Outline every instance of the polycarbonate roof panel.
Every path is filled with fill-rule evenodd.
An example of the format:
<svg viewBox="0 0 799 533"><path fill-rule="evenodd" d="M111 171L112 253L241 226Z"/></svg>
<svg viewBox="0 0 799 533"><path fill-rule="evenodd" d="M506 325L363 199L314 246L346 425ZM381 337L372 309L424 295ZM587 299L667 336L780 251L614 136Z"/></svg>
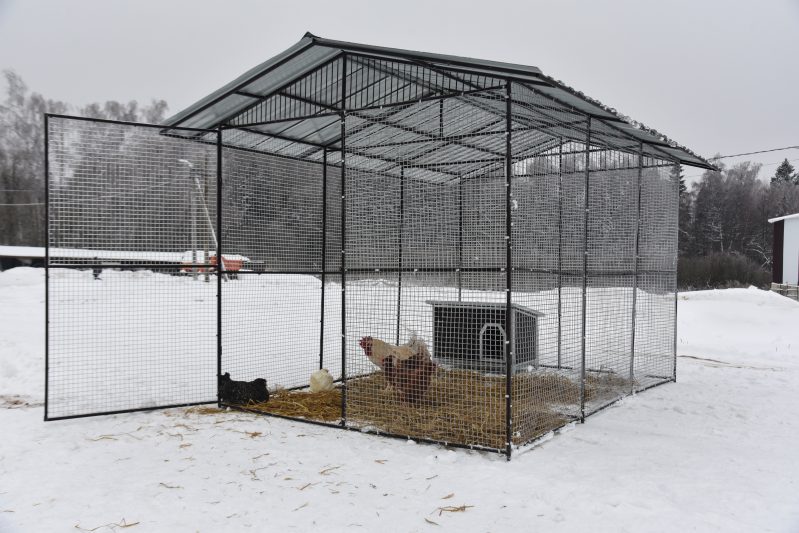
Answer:
<svg viewBox="0 0 799 533"><path fill-rule="evenodd" d="M273 135L287 139L294 139L298 142L303 143L311 143L321 145L327 144L336 140L340 135L340 120L336 117L321 117L317 119L309 119L298 121L277 123L257 126L253 126L249 129L269 135Z"/></svg>
<svg viewBox="0 0 799 533"><path fill-rule="evenodd" d="M266 95L295 79L303 77L340 53L339 51L317 47L311 47L299 54L289 62L271 69L268 76L262 76L245 85L243 89L248 92L259 95Z"/></svg>
<svg viewBox="0 0 799 533"><path fill-rule="evenodd" d="M179 125L184 127L201 128L209 128L219 124L223 122L227 117L250 104L253 100L247 97L235 94L231 94L222 99L214 105L200 111L196 114L183 120Z"/></svg>
<svg viewBox="0 0 799 533"><path fill-rule="evenodd" d="M599 145L628 150L640 141L645 144L645 153L655 157L675 160L688 165L713 168L707 161L655 131L645 128L596 101L545 75L537 67L329 40L307 34L289 49L261 64L166 121L166 125L211 129L221 125L249 124L253 129L303 144L294 151L306 153L308 144L335 148L340 136L340 124L337 116L313 118L317 114L328 114L340 105L344 52L348 58L346 72L347 131L364 150L370 145L365 135L358 137L358 129L378 136L387 147L388 139L396 146L404 140L415 142L430 135L428 149L441 151L428 159L437 161L466 154L456 153L433 138L439 128L435 115L438 99L431 105L417 105L426 98L441 98L449 113L451 106L466 106L454 118L479 129L494 123L501 127L505 112L504 90L486 92L511 80L518 91L512 106L512 128L539 128L544 142L550 137L581 141L585 138L585 117L592 117L592 140ZM391 157L396 165L403 153L424 153L425 149L404 148L393 154L381 150L381 157ZM375 105L387 107L374 114L364 109ZM474 141L468 152L482 152L477 147L485 141ZM454 136L462 128L458 125L445 133ZM472 99L462 93L483 90ZM404 102L414 103L405 109L393 107ZM295 122L274 122L292 118L302 119ZM392 168L382 162L381 167ZM469 143L451 143L456 146Z"/></svg>
<svg viewBox="0 0 799 533"><path fill-rule="evenodd" d="M247 83L247 81L253 79L267 71L275 65L287 60L300 51L313 45L312 39L306 36L293 46L261 64L249 70L234 80L217 90L180 112L164 121L166 125L182 125L187 116L194 114L198 110L204 108L223 98ZM209 123L201 127L212 127L214 124Z"/></svg>

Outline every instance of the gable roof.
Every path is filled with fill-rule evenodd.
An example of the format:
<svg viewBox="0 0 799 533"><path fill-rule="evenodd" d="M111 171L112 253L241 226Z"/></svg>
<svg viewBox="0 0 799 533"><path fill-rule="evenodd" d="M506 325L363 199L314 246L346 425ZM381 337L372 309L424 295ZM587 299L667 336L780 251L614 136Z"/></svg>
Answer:
<svg viewBox="0 0 799 533"><path fill-rule="evenodd" d="M208 129L224 126L237 126L250 132L233 141L247 148L264 147L264 141L255 139L261 134L270 136L269 152L301 153L304 158L320 160L323 147L337 149L340 138L338 111L343 101L348 109L367 110L398 103L395 94L411 95L405 100L420 101L440 99L442 95L457 97L471 91L491 91L510 80L551 105L550 122L568 115L575 119L591 117L591 141L633 150L641 144L646 156L713 170L713 165L687 148L546 75L536 67L439 54L404 50L325 39L306 33L300 41L283 52L246 72L231 82L166 120L164 125ZM571 139L579 142L584 136L579 127L566 127L559 124L550 127L549 138ZM495 119L504 112L504 105L487 99L479 105L485 114ZM323 89L315 93L301 89L303 81ZM543 136L538 140L543 150L552 148ZM343 77L347 87L346 100L340 94ZM376 121L382 117L362 116L355 119ZM517 104L514 96L514 120L517 114ZM519 109L519 116L533 111ZM482 153L478 147L471 155ZM351 58L348 65L343 58ZM390 124L384 127L402 127Z"/></svg>

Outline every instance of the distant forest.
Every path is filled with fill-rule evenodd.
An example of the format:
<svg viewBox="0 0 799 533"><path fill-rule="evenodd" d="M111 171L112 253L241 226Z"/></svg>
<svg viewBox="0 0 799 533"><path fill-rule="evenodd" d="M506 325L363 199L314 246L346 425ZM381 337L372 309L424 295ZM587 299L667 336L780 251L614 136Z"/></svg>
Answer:
<svg viewBox="0 0 799 533"><path fill-rule="evenodd" d="M690 190L686 189L681 169L676 169L680 174L681 191L679 233L679 264L680 286L686 288L698 288L746 285L766 286L771 280L772 226L767 222L770 218L799 212L799 174L786 158L771 176L761 176L761 165L745 161L728 167L716 159L720 171L706 171Z"/></svg>
<svg viewBox="0 0 799 533"><path fill-rule="evenodd" d="M113 101L94 103L78 108L57 100L46 99L43 95L30 91L22 79L12 71L7 70L3 72L7 86L7 94L0 108L0 245L44 246L45 240L44 133L43 113L71 114L94 118L160 123L165 119L168 106L164 100L154 100L147 105L141 106L135 101L124 103Z"/></svg>
<svg viewBox="0 0 799 533"><path fill-rule="evenodd" d="M728 167L718 162L719 171L706 171L689 190L685 184L684 170L676 165L672 170L672 178L680 181L679 264L679 283L682 288L720 287L752 284L765 287L770 281L772 230L767 218L799 212L799 173L786 158L771 176L763 175L761 165L745 162ZM19 76L12 71L4 71L8 91L0 108L0 244L42 246L45 240L43 154L43 112L73 114L88 117L161 124L169 107L164 100L154 100L143 106L134 101L95 103L76 108L64 102L52 100L30 90Z"/></svg>

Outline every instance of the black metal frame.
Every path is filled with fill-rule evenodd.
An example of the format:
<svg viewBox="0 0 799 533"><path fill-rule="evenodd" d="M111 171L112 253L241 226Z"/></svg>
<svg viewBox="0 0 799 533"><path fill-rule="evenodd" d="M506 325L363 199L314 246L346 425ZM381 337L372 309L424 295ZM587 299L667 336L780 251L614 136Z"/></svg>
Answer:
<svg viewBox="0 0 799 533"><path fill-rule="evenodd" d="M217 272L217 296L216 300L217 308L217 378L222 375L222 356L223 352L222 341L222 281L225 270L223 255L223 222L223 215L222 211L223 207L222 197L223 187L223 148L222 129L218 127L217 132L216 155L217 159L216 210L216 220L217 248L216 252ZM219 387L217 387L217 403L221 408L222 402Z"/></svg>
<svg viewBox="0 0 799 533"><path fill-rule="evenodd" d="M404 230L405 208L405 183L404 166L400 173L400 238L398 246L398 276L396 316L396 325L395 344L400 345L400 329L402 302L402 296L403 252L404 244L403 240Z"/></svg>
<svg viewBox="0 0 799 533"><path fill-rule="evenodd" d="M221 333L222 329L221 314L221 278L226 274L221 257L221 249L222 237L221 232L222 164L222 149L221 128L211 130L178 126L169 126L108 119L97 119L86 117L52 113L44 113L44 165L45 199L45 360L44 421L57 421L96 416L102 416L214 404L222 405L217 392L217 400L193 402L181 402L164 405L112 410L62 416L51 416L49 407L50 385L49 387L51 346L50 339L50 268L81 270L108 267L123 269L179 270L188 267L207 267L207 264L158 262L140 263L122 260L97 263L77 258L68 263L52 262L51 258L50 219L51 186L50 173L50 142L49 127L51 119L58 119L115 125L130 126L158 129L164 136L172 136L174 131L189 131L216 135L217 163L217 251L219 262L217 273L218 285L216 303L217 315L216 320L217 340L215 354L217 365L217 374L221 376L221 360L222 352Z"/></svg>
<svg viewBox="0 0 799 533"><path fill-rule="evenodd" d="M583 258L582 281L581 314L581 365L580 388L580 420L582 424L585 421L586 383L586 364L587 298L588 263L589 219L590 167L591 123L592 117L588 116L587 121L585 148L584 206L583 225Z"/></svg>
<svg viewBox="0 0 799 533"><path fill-rule="evenodd" d="M631 329L630 356L630 368L629 377L631 393L635 392L634 375L636 330L637 310L638 274L640 262L639 248L640 246L640 231L642 211L641 199L642 191L643 157L643 147L639 145L639 163L636 182L636 219L634 241L633 277L632 298Z"/></svg>
<svg viewBox="0 0 799 533"><path fill-rule="evenodd" d="M509 79L506 86L506 127L505 134L506 138L505 147L506 152L505 171L505 224L506 260L505 271L506 275L505 344L505 356L506 370L505 393L506 455L509 461L511 457L512 447L513 422L512 415L512 387L513 367L515 356L513 349L514 344L513 339L515 334L513 325L512 300L512 274L513 270L512 251L512 196L511 191L513 167L512 137L512 85Z"/></svg>
<svg viewBox="0 0 799 533"><path fill-rule="evenodd" d="M341 135L339 140L341 153L341 252L340 266L341 284L341 306L342 310L341 321L341 420L340 426L347 428L347 369L346 364L347 360L346 353L346 318L347 314L346 303L347 266L346 259L346 215L347 211L346 200L346 115L347 87L346 83L347 77L347 55L343 54L341 60L342 64L341 93L341 110L340 119Z"/></svg>
<svg viewBox="0 0 799 533"><path fill-rule="evenodd" d="M562 241L563 225L563 140L561 136L559 143L558 150L558 233L557 286L558 296L557 319L557 367L559 370L562 366L562 281L562 265L563 245Z"/></svg>
<svg viewBox="0 0 799 533"><path fill-rule="evenodd" d="M49 380L50 370L49 366L50 352L50 332L49 328L50 324L50 311L49 307L50 297L50 281L49 277L50 261L49 253L50 249L50 231L49 227L50 213L50 200L49 195L50 187L49 164L49 124L50 116L46 113L43 118L44 122L44 169L45 191L45 261L44 265L45 269L45 372L44 395L44 420L48 422L49 392Z"/></svg>
<svg viewBox="0 0 799 533"><path fill-rule="evenodd" d="M322 252L320 280L321 280L320 313L320 335L319 358L319 369L324 369L324 335L325 313L325 290L327 271L327 198L328 176L328 167L327 162L328 154L328 150L324 149L323 153L322 176L322 242L321 246Z"/></svg>
<svg viewBox="0 0 799 533"><path fill-rule="evenodd" d="M509 333L505 341L505 447L497 448L451 443L411 436L397 435L376 430L369 431L381 435L470 449L504 453L509 461L513 452L513 326L512 322L513 272L526 272L557 275L558 306L557 315L557 369L568 369L561 361L563 275L581 277L581 302L580 397L579 416L565 423L580 420L613 404L621 398L586 413L586 372L602 371L586 368L587 288L589 276L613 276L630 272L591 272L588 260L590 216L589 205L591 154L611 150L594 139L591 132L594 121L618 131L619 137L631 142L632 136L608 123L612 119L574 110L567 104L540 92L530 80L520 80L505 72L486 75L503 81L503 85L450 93L432 94L416 100L348 110L348 60L353 56L368 57L354 47L337 55L328 62L340 61L342 75L340 81L341 101L327 111L307 117L296 117L257 123L233 124L234 116L228 117L213 129L189 128L178 126L144 125L161 129L166 136L182 130L216 136L217 172L216 194L217 253L217 340L216 345L217 375L222 375L222 281L228 272L223 259L223 200L224 180L223 149L241 150L319 164L321 168L322 220L322 257L320 270L292 270L239 273L248 275L268 273L305 274L317 275L321 277L319 367L324 368L325 326L325 287L328 274L341 276L341 380L341 420L337 423L327 423L249 410L240 406L227 406L245 411L325 426L364 431L347 424L347 395L349 378L347 366L347 309L346 298L348 273L392 272L398 274L396 340L399 344L402 303L402 275L406 272L444 272L457 274L458 300L462 297L462 274L466 272L496 272L505 276L505 331ZM499 163L504 167L505 185L505 265L463 267L463 185L466 178L459 172L450 172L457 187L458 217L458 268L409 268L402 262L405 207L406 168L431 168L431 164L415 165L389 158L385 161L396 164L384 174L400 181L400 237L398 266L383 268L349 268L347 264L347 153L359 155L357 150L347 150L347 117L357 117L367 110L396 108L433 101L439 101L439 134L425 134L418 144L444 142L444 101L494 91L504 87L504 113L498 119L504 123L505 146L503 154L492 152L496 158L478 157L453 161L452 165L477 164L483 165L465 172L477 176L496 170ZM524 159L557 155L558 233L557 269L518 268L513 265L512 179L528 176L520 173L514 174L514 162ZM527 124L524 128L514 127L514 95L511 89L517 84L585 118L570 127L586 126L584 142L557 136L557 145L547 142L535 147L535 151L513 152L514 134L546 129L553 126ZM224 144L223 132L230 130L240 130L280 139L280 134L269 134L248 128L283 122L297 122L305 118L338 117L340 135L333 141L324 145L286 137L292 143L306 144L321 151L321 162L308 153L301 157ZM583 256L581 270L563 270L563 155L584 154ZM340 269L328 270L328 171L330 166L339 167L341 174L340 223L341 227ZM638 169L636 210L634 279L630 352L630 392L636 390L633 382L636 344L636 297L638 277L643 273L660 271L639 269L639 245L641 220L642 171L644 164L644 143L638 140ZM45 421L94 415L90 414L55 418L48 418L49 366L49 298L50 238L48 227L46 261ZM44 116L45 140L46 215L49 222L49 179L48 122L51 117L96 121L92 119L49 114ZM112 414L215 403L211 401L105 412L93 414ZM398 54L396 59L419 64L435 70L424 58ZM564 151L564 143L581 142L585 148L580 151ZM338 165L329 163L330 151L339 151L341 156ZM497 135L497 131L476 131L461 136ZM96 122L141 126L137 123L97 119ZM53 265L62 268L88 268L91 264ZM272 93L259 98L263 101L289 87L289 82ZM672 158L653 143L650 149L661 153L664 160ZM307 47L286 58L284 62L303 52ZM226 406L217 393L216 404ZM380 160L377 156L366 153L364 157ZM196 138L197 142L209 144L210 140ZM131 263L127 267L153 267ZM674 355L676 380L676 330ZM441 162L436 168L447 166L448 162ZM250 80L232 91L241 90ZM399 175L390 173L398 167ZM677 298L675 293L675 328ZM452 141L459 146L473 147Z"/></svg>

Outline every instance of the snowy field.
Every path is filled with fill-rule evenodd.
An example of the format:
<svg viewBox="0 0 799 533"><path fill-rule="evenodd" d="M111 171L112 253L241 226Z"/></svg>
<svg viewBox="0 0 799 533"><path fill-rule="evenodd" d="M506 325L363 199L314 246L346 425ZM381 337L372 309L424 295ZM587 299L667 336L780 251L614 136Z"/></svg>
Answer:
<svg viewBox="0 0 799 533"><path fill-rule="evenodd" d="M405 442L235 412L208 415L181 409L42 423L44 271L22 268L0 273L0 492L0 532L121 531L434 531L438 530L469 531L799 531L799 461L795 460L799 425L792 413L799 390L799 303L756 289L687 293L679 298L678 381L629 398L507 462L500 456Z"/></svg>

